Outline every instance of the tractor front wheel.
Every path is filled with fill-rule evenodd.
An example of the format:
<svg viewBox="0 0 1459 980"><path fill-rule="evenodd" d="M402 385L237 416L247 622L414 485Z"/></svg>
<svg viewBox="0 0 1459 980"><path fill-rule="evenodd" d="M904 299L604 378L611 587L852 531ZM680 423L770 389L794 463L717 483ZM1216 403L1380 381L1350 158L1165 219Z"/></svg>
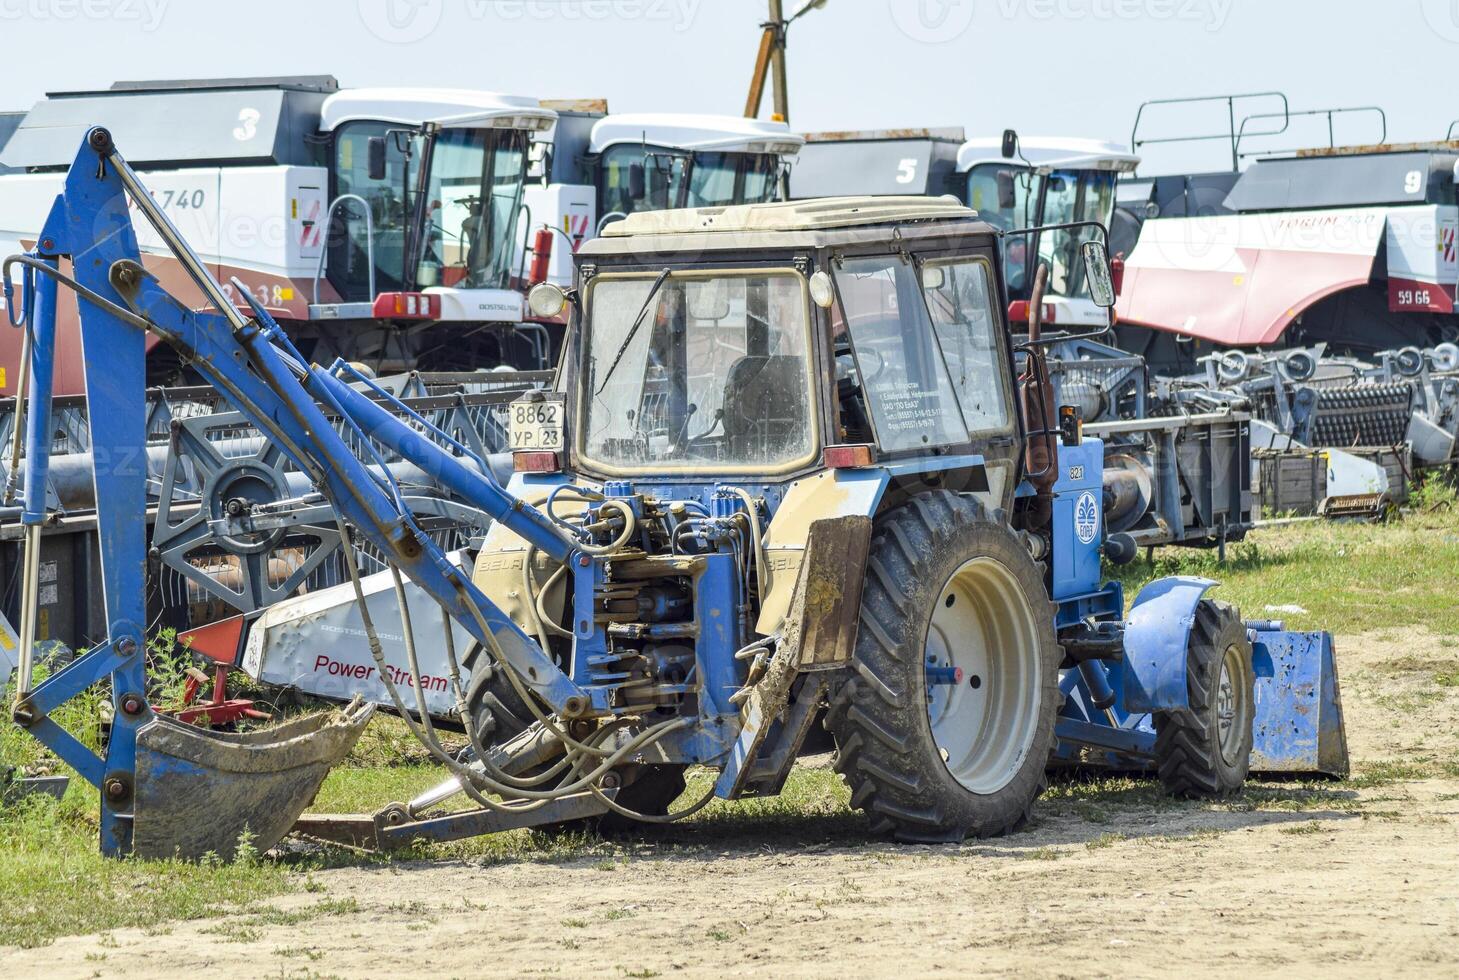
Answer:
<svg viewBox="0 0 1459 980"><path fill-rule="evenodd" d="M1228 604L1205 598L1198 605L1187 648L1187 674L1188 708L1155 714L1157 768L1163 786L1173 795L1191 798L1222 798L1240 791L1248 774L1253 737L1254 709L1252 651L1240 613Z"/></svg>
<svg viewBox="0 0 1459 980"><path fill-rule="evenodd" d="M878 519L868 557L853 665L832 687L826 725L837 742L836 767L851 788L851 803L869 814L874 829L911 842L944 842L1006 833L1023 823L1042 788L1059 703L1058 671L1061 655L1054 634L1054 613L1037 566L1010 529L988 520L974 500L949 492L922 494Z"/></svg>

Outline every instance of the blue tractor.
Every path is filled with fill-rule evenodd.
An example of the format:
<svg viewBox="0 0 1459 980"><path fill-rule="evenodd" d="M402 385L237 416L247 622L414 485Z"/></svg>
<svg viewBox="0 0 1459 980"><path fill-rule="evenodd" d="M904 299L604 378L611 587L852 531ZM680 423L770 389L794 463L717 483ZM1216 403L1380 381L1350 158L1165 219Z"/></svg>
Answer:
<svg viewBox="0 0 1459 980"><path fill-rule="evenodd" d="M1217 797L1239 792L1255 757L1269 770L1337 772L1344 764L1330 637L1244 622L1234 608L1206 597L1211 581L1167 578L1143 589L1128 614L1118 585L1102 584L1103 516L1102 446L1054 404L1037 328L1016 347L1004 319L999 233L959 203L931 198L841 199L634 214L577 253L574 288L539 285L528 298L537 317L568 316L569 337L555 384L512 405L513 472L504 487L460 439L437 429L345 364L310 365L240 283L237 308L149 196L103 128L88 133L34 252L8 260L25 272L11 315L27 329L32 373L24 522L43 523L57 284L79 294L94 442L123 459L144 447L143 334L159 335L271 440L332 506L338 531L387 563L408 661L403 670L384 659L382 603L367 602L357 567L349 567L373 664L347 674L360 695L377 688L450 774L441 789L368 815L302 815L329 767L346 753L370 715L358 698L342 710L244 734L205 731L152 711L145 697L143 468L110 465L95 472L110 637L60 672L31 684L34 602L25 607L15 719L101 789L103 850L152 856L230 854L244 829L264 848L291 831L376 848L605 815L651 823L683 818L712 800L778 793L818 720L834 739L837 765L875 830L914 842L1008 833L1027 819L1052 760L1154 770L1173 793ZM453 562L417 525L392 466L404 460L495 522L470 563ZM116 717L103 755L92 754L51 720L56 705L108 679ZM143 215L216 311L200 314L166 293L140 263L131 213ZM244 494L220 504L212 522L229 535L264 533L288 506L318 506L318 497L262 504ZM448 690L471 750L448 753L425 702L428 690ZM1092 240L1081 255L1103 306L1113 302L1104 248ZM690 765L718 771L699 800L679 805ZM447 677L422 674L418 647L445 647ZM300 635L325 655L346 638ZM446 812L439 801L461 791L476 805Z"/></svg>

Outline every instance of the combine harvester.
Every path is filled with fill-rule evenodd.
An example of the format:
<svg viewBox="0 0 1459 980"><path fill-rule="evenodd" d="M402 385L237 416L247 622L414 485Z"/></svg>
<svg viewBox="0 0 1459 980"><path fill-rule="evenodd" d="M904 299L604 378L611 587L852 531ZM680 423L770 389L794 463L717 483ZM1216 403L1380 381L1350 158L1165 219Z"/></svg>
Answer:
<svg viewBox="0 0 1459 980"><path fill-rule="evenodd" d="M1198 407L1181 392L1154 399L1144 359L1101 342L1092 333L1104 334L1109 314L1094 303L1078 250L1095 225L1106 226L1114 216L1117 181L1135 170L1140 160L1123 147L1104 141L1064 137L1020 137L1010 129L999 138L967 139L961 129L901 129L888 132L842 132L810 134L792 176L792 197L807 198L840 194L951 194L1005 234L1004 262L1009 322L1024 325L1036 313L1043 329L1063 331L1050 335L1049 370L1061 405L1073 406L1090 433L1104 439L1106 452L1103 502L1110 533L1126 535L1124 554L1164 544L1219 548L1243 537L1252 524L1249 416L1246 405L1227 401ZM1040 265L1049 269L1041 302L1031 303L1033 286Z"/></svg>
<svg viewBox="0 0 1459 980"><path fill-rule="evenodd" d="M14 720L100 789L102 851L148 857L231 855L245 830L265 850L290 831L377 848L605 814L679 820L712 799L777 793L822 707L842 772L874 830L921 842L1009 832L1027 818L1056 745L1156 768L1174 793L1223 796L1239 789L1249 768L1342 773L1346 764L1330 636L1250 621L1206 595L1211 581L1167 578L1145 587L1127 619L1119 586L1100 583L1102 446L1054 407L1035 316L1020 382L1003 313L999 234L948 201L863 199L635 214L580 250L574 289L539 284L530 300L539 317L568 315L571 356L555 389L524 396L514 414L515 472L504 489L471 450L363 382L347 363L309 364L260 302L235 279L231 299L100 127L87 132L33 252L6 260L33 273L14 304L33 339L25 482L26 580ZM252 733L212 733L157 714L146 703L145 471L101 466L94 473L108 637L40 685L31 683L39 530L44 521L59 286L79 295L92 443L141 456L147 444L143 373L149 334L170 345L313 481L342 538L369 541L390 568L411 667L403 684L386 668L374 619L362 621L387 698L454 779L477 806L457 813L398 803L364 816L299 816L371 716L361 704ZM387 451L434 475L495 521L470 575L421 531ZM452 714L473 745L467 762L440 747L416 655L422 645L445 648ZM55 724L54 710L89 687L108 683L116 716L100 757ZM193 312L143 267L131 213L140 214L216 312ZM525 728L490 710L493 726L466 708L469 690L484 685L526 707ZM690 807L666 815L691 764L719 770L711 790ZM1080 251L1100 306L1115 302L1103 247L1090 241ZM257 530L246 508L218 518L235 534ZM426 598L417 608L403 598L407 576ZM357 605L369 609L352 562ZM329 638L299 636L327 654Z"/></svg>
<svg viewBox="0 0 1459 980"><path fill-rule="evenodd" d="M507 449L506 408L518 390L547 383L561 349L562 321L536 319L523 303L527 287L538 281L572 282L572 253L607 220L645 209L763 202L779 195L785 169L802 141L778 123L712 115L607 114L605 104L553 102L477 91L425 89L343 89L326 76L312 78L123 83L105 91L52 94L23 116L0 157L17 168L0 176L0 253L33 248L77 142L95 120L130 134L156 202L199 249L216 279L243 281L306 355L325 363L339 356L379 374L379 384L483 457ZM237 613L253 614L284 597L344 582L337 532L307 509L291 511L262 534L219 534L216 522L235 499L259 510L308 492L310 482L208 386L149 388L148 525L153 528L149 617L182 630ZM57 518L45 529L39 636L81 649L104 635L88 436L75 303L62 297L54 413L59 431L47 494ZM432 477L392 462L440 544L455 550L483 531L486 521ZM6 611L18 620L20 564L16 507L20 421L11 402L0 409L0 439L13 450L0 465L8 493L0 509L0 578L8 581ZM144 228L139 241L146 267L191 307L206 302L158 237ZM146 374L149 386L198 381L170 346L150 338ZM0 389L13 393L22 385L21 330L0 336ZM358 557L370 572L383 566L365 552Z"/></svg>
<svg viewBox="0 0 1459 980"><path fill-rule="evenodd" d="M1127 178L1120 186L1114 249L1128 252L1119 306L1119 345L1144 355L1155 370L1253 395L1261 422L1252 435L1266 466L1290 469L1319 450L1327 459L1325 513L1378 514L1406 499L1410 478L1419 470L1453 465L1456 427L1443 379L1459 330L1454 304L1459 282L1455 177L1459 146L1451 131L1441 142L1394 144L1387 142L1386 115L1377 107L1292 111L1280 92L1147 102L1137 115L1131 142L1137 147L1215 141L1230 146L1230 170ZM1178 111L1185 120L1216 107L1230 124L1224 132L1151 135L1151 125ZM1273 148L1300 120L1325 122L1327 145L1289 149ZM1374 140L1360 145L1338 146L1336 130L1356 120L1375 124ZM1430 371L1441 379L1437 388L1420 375Z"/></svg>
<svg viewBox="0 0 1459 980"><path fill-rule="evenodd" d="M1459 140L1388 144L1386 117L1378 107L1292 111L1280 92L1150 101L1138 111L1131 138L1135 150L1156 145L1214 141L1229 144L1231 167L1226 171L1131 177L1121 183L1114 249L1128 251L1118 312L1121 347L1145 355L1154 369L1176 374L1194 371L1199 357L1227 348L1274 350L1323 344L1334 354L1371 357L1384 350L1434 345L1459 339L1454 297L1459 286L1455 168L1459 161ZM1182 119L1199 118L1200 106L1219 107L1230 128L1225 132L1151 136L1151 122L1178 110ZM1300 119L1326 122L1327 145L1286 149L1269 148ZM1354 118L1373 121L1375 139L1359 145L1338 146L1335 127Z"/></svg>
<svg viewBox="0 0 1459 980"><path fill-rule="evenodd" d="M803 142L782 124L720 116L635 114L609 116L605 102L550 102L471 89L341 89L330 75L298 78L117 83L110 90L51 94L31 108L0 153L0 164L15 171L0 177L0 248L33 247L76 140L96 122L136 134L137 160L165 212L198 246L219 281L240 278L310 356L322 361L342 356L383 375L408 371L472 371L487 365L539 371L555 366L561 325L533 320L522 299L532 279L571 275L571 251L596 232L603 219L649 208L752 203L776 198L784 168ZM67 300L60 325L64 348L56 394L81 394L73 305ZM144 232L140 242L150 269L185 298L202 302L156 238ZM151 343L148 364L149 385L177 384L190 377L167 346ZM13 335L0 343L1 393L14 394L20 345Z"/></svg>

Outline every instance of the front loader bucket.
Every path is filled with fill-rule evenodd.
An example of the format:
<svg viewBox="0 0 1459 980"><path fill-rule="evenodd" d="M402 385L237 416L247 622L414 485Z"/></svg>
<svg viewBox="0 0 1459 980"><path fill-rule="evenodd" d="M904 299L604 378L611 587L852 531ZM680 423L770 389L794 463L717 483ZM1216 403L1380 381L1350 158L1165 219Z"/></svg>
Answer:
<svg viewBox="0 0 1459 980"><path fill-rule="evenodd" d="M133 853L140 857L198 859L211 852L226 861L234 856L242 834L249 833L251 845L262 853L280 841L315 797L328 771L351 751L375 707L356 702L341 710L314 714L264 729L240 733L212 732L159 715L138 731L136 747L136 783L133 823Z"/></svg>
<svg viewBox="0 0 1459 980"><path fill-rule="evenodd" d="M1333 639L1327 632L1294 632L1277 629L1264 629L1257 625L1252 655L1255 710L1250 770L1253 774L1274 775L1320 774L1340 779L1350 771Z"/></svg>

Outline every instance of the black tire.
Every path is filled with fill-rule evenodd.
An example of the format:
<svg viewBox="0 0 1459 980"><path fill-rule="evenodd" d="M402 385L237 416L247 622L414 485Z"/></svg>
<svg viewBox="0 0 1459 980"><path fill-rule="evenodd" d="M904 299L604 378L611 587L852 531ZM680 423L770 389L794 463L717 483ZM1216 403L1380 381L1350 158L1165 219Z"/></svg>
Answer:
<svg viewBox="0 0 1459 980"><path fill-rule="evenodd" d="M877 519L867 563L853 667L832 682L825 725L836 741L835 766L850 787L852 805L868 813L873 830L908 842L933 843L1004 834L1023 825L1044 785L1045 764L1052 748L1059 700L1058 670L1062 655L1054 634L1054 614L1041 571L1009 528L990 521L971 498L941 491L923 494ZM976 558L991 559L1013 592L1026 604L1025 645L1031 654L1028 674L1037 686L1036 700L1028 704L1024 726L1033 730L1023 755L1009 764L1017 768L1002 786L989 793L973 792L954 776L932 732L925 657L935 607L951 600L954 573ZM997 677L991 678L988 697L996 690ZM979 734L973 743L987 744Z"/></svg>
<svg viewBox="0 0 1459 980"><path fill-rule="evenodd" d="M481 743L488 748L507 741L524 731L535 721L535 716L521 698L504 673L483 653L476 658L467 691L467 707Z"/></svg>
<svg viewBox="0 0 1459 980"><path fill-rule="evenodd" d="M1155 753L1159 777L1167 792L1180 797L1213 799L1226 797L1241 791L1249 771L1254 713L1252 650L1239 611L1227 603L1206 599L1199 602L1187 649L1188 709L1155 713L1156 742ZM1226 710L1232 716L1224 734L1221 724L1223 663L1228 677Z"/></svg>

